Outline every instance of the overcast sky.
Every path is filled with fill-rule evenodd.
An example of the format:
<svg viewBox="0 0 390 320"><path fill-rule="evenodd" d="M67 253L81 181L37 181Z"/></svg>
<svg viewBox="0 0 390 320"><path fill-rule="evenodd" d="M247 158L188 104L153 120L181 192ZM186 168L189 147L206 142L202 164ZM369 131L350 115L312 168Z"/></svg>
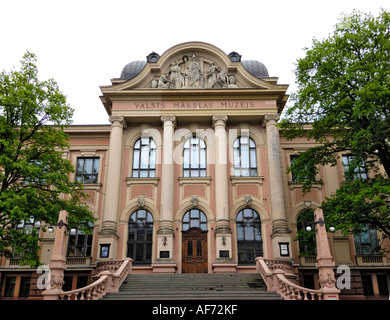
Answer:
<svg viewBox="0 0 390 320"><path fill-rule="evenodd" d="M151 0L135 1L113 0L107 1L91 0L1 0L0 5L0 70L19 69L22 56L27 50L36 54L38 58L39 79L44 80L52 77L58 82L60 89L67 97L68 103L75 109L74 124L99 124L108 123L108 116L99 98L101 92L99 86L109 85L112 78L118 78L124 66L133 60L146 60L146 56L153 51L161 55L171 47L183 42L194 41L202 41L215 45L227 54L234 51L242 55L243 60L258 60L265 64L271 76L279 77L279 84L290 84L289 93L294 90L294 62L304 54L303 47L310 47L313 38L322 39L331 34L342 13L351 13L353 9L378 15L381 9L390 10L390 0L329 0L325 1L289 0L268 1L258 0L233 0L229 1L209 0L178 1L164 0Z"/></svg>

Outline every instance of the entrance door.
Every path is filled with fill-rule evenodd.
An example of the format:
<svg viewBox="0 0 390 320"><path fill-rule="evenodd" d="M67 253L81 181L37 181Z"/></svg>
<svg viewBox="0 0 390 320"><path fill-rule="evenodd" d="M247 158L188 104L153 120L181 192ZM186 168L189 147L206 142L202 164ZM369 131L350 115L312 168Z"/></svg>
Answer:
<svg viewBox="0 0 390 320"><path fill-rule="evenodd" d="M182 273L208 273L207 252L207 231L203 231L199 228L195 227L182 232Z"/></svg>

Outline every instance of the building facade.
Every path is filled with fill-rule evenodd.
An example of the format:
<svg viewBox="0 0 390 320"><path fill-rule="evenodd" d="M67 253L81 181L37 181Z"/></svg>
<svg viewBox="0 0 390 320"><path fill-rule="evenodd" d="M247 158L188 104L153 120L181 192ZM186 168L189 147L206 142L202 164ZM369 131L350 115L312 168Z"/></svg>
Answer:
<svg viewBox="0 0 390 320"><path fill-rule="evenodd" d="M300 285L318 289L315 251L309 251L312 244L299 242L299 234L313 223L312 211L342 184L344 168L348 163L350 155L343 153L337 166L320 167L319 177L323 182L304 195L300 183L295 182L293 174L287 174L287 168L297 155L315 143L301 139L288 141L282 137L277 126L280 115L288 99L287 85L279 84L277 78L269 76L267 68L259 61L243 60L236 51L228 55L215 46L200 42L181 43L169 49L160 56L153 52L146 57L146 61L134 61L124 67L120 77L111 80L111 85L101 87L101 101L109 117L110 125L73 125L66 130L70 137L70 147L65 154L74 164L76 170L72 178L82 182L89 197L85 200L98 219L93 226L93 235L85 235L76 228L71 230L69 238L65 284L67 290L86 285L94 270L96 262L129 257L133 259L132 273L216 273L220 272L245 273L256 272L254 259L258 256L293 260ZM390 256L374 251L378 242L385 248L390 247L387 241L382 242L380 234L368 228L363 235L346 237L337 232L329 234L329 240L336 267L341 266L350 273L351 285L342 291L340 298L369 299L389 298ZM19 266L17 257L0 261L0 299L40 299L39 279L44 271ZM48 265L51 255L55 233L41 230L41 262ZM23 221L20 227L40 227L33 221ZM358 174L367 174L364 169Z"/></svg>

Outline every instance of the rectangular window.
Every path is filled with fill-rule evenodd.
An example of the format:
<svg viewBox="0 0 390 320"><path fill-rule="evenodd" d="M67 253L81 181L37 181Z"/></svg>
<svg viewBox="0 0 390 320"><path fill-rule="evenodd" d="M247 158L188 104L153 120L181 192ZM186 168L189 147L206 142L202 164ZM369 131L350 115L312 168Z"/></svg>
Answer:
<svg viewBox="0 0 390 320"><path fill-rule="evenodd" d="M20 287L19 294L19 298L25 298L29 297L30 293L30 288L31 278L29 277L21 277Z"/></svg>
<svg viewBox="0 0 390 320"><path fill-rule="evenodd" d="M5 286L4 297L11 298L14 296L14 293L16 281L16 277L7 277L5 282Z"/></svg>
<svg viewBox="0 0 390 320"><path fill-rule="evenodd" d="M99 163L100 158L78 158L77 160L76 175L76 181L78 181L84 184L94 183L98 183Z"/></svg>
<svg viewBox="0 0 390 320"><path fill-rule="evenodd" d="M377 281L378 285L379 295L385 296L389 296L389 291L387 279L387 275L384 275L386 274L380 275L378 273L377 277Z"/></svg>
<svg viewBox="0 0 390 320"><path fill-rule="evenodd" d="M362 164L355 167L353 175L353 179L359 179L359 178L363 179L367 179L367 175L365 165L365 163L364 160ZM344 173L346 173L350 170L349 169L355 160L355 156L351 155L343 155L342 157L342 161L344 168ZM345 178L348 181L352 179L350 176Z"/></svg>
<svg viewBox="0 0 390 320"><path fill-rule="evenodd" d="M290 166L292 166L294 162L298 159L299 156L297 155L291 155L290 158ZM295 171L291 171L292 177L292 182L301 182L299 181L298 180L298 176L293 172ZM305 176L304 181L308 179ZM314 178L314 176L312 180L316 180ZM307 169L307 166L306 167Z"/></svg>

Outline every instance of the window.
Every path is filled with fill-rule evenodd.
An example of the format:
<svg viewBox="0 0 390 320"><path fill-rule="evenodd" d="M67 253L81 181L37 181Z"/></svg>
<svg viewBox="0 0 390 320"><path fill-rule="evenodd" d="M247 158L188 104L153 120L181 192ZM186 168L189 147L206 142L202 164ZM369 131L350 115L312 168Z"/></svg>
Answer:
<svg viewBox="0 0 390 320"><path fill-rule="evenodd" d="M83 183L83 184L98 183L99 163L100 158L78 158L77 160L76 177L76 181Z"/></svg>
<svg viewBox="0 0 390 320"><path fill-rule="evenodd" d="M143 177L156 177L156 145L152 138L146 138L142 137L137 140L134 145L133 154L133 160L132 177L136 178Z"/></svg>
<svg viewBox="0 0 390 320"><path fill-rule="evenodd" d="M5 283L4 297L11 298L14 296L15 287L16 281L16 277L8 277L7 275Z"/></svg>
<svg viewBox="0 0 390 320"><path fill-rule="evenodd" d="M316 254L316 237L315 233L314 214L312 210L305 210L298 215L297 222L297 235L295 239L299 241L299 254L302 256L311 256ZM311 229L309 232L306 228L311 227Z"/></svg>
<svg viewBox="0 0 390 320"><path fill-rule="evenodd" d="M68 243L67 254L68 257L89 257L91 256L91 252L93 235L89 234L88 234L84 231L80 229L73 229L73 227L70 231ZM92 228L93 228L93 225L88 226Z"/></svg>
<svg viewBox="0 0 390 320"><path fill-rule="evenodd" d="M233 148L233 156L234 172L234 176L240 177L257 176L257 167L256 146L253 140L247 136L241 136L234 141Z"/></svg>
<svg viewBox="0 0 390 320"><path fill-rule="evenodd" d="M298 159L299 155L291 155L290 158L290 166L292 166L294 162ZM300 182L297 175L293 172L295 171L291 171L292 177L292 182ZM307 177L309 176L304 176L303 181L307 180ZM307 165L305 167L306 169L309 168ZM310 180L315 180L313 175L313 178Z"/></svg>
<svg viewBox="0 0 390 320"><path fill-rule="evenodd" d="M39 234L40 227L40 223L39 221L35 222L35 219L32 217L29 218L31 219L22 220L17 226L17 230L22 231L26 233L32 233L33 230L36 230L37 234Z"/></svg>
<svg viewBox="0 0 390 320"><path fill-rule="evenodd" d="M362 274L361 276L362 282L363 292L365 296L373 296L374 294L373 287L372 278L371 274Z"/></svg>
<svg viewBox="0 0 390 320"><path fill-rule="evenodd" d="M385 296L389 296L389 290L388 286L387 275L385 274L379 275L381 274L377 274L377 281L378 285L379 295Z"/></svg>
<svg viewBox="0 0 390 320"><path fill-rule="evenodd" d="M183 231L186 231L194 227L200 228L201 230L206 231L207 229L207 219L205 214L201 211L197 209L191 209L184 214L182 223L182 227Z"/></svg>
<svg viewBox="0 0 390 320"><path fill-rule="evenodd" d="M185 141L184 145L183 156L183 177L206 177L206 144L201 138L197 137L191 137Z"/></svg>
<svg viewBox="0 0 390 320"><path fill-rule="evenodd" d="M379 254L379 246L378 242L377 231L373 229L368 225L363 228L363 231L359 234L354 234L354 239L356 254L368 255L373 254Z"/></svg>
<svg viewBox="0 0 390 320"><path fill-rule="evenodd" d="M238 260L239 264L254 264L256 257L263 255L263 248L260 217L256 211L252 209L244 209L238 213L236 221L237 231L238 255Z"/></svg>
<svg viewBox="0 0 390 320"><path fill-rule="evenodd" d="M364 159L362 164L355 164L355 159L356 157L352 155L344 155L343 157L342 155L342 160L344 168L344 173L347 174L351 166L356 166L353 173L352 178L350 175L346 177L346 180L349 181L353 179L367 179L367 176Z"/></svg>
<svg viewBox="0 0 390 320"><path fill-rule="evenodd" d="M25 298L29 297L30 291L31 278L29 277L21 277L20 284L19 294L19 298Z"/></svg>
<svg viewBox="0 0 390 320"><path fill-rule="evenodd" d="M133 258L133 264L147 264L151 263L152 254L153 222L153 218L150 212L142 209L134 212L131 216L129 220L128 231L128 242L127 257Z"/></svg>

